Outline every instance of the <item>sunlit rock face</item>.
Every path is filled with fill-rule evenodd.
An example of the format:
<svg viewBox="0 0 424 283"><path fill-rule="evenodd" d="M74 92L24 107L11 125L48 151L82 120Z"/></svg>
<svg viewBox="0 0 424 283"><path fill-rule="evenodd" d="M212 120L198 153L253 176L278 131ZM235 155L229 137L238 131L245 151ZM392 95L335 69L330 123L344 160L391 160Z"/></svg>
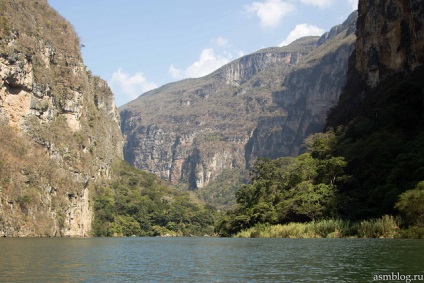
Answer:
<svg viewBox="0 0 424 283"><path fill-rule="evenodd" d="M424 6L420 0L411 0L365 1L359 0L358 39L356 45L356 68L366 82L371 87L375 87L383 80L394 73L405 72L411 72L424 61L424 20L423 16L424 12Z"/></svg>
<svg viewBox="0 0 424 283"><path fill-rule="evenodd" d="M105 81L92 75L83 64L78 37L70 24L48 5L47 1L20 1L0 0L2 14L0 21L0 124L4 141L0 153L0 236L89 236L93 217L90 196L95 184L110 176L110 169L114 160L122 157L122 137L119 124L119 115L115 105L113 95ZM13 139L14 143L8 144L7 138Z"/></svg>
<svg viewBox="0 0 424 283"><path fill-rule="evenodd" d="M413 1L393 0L383 1L378 0L370 1L360 0L357 24L357 38L355 49L349 61L348 76L345 89L341 95L339 103L330 112L327 121L327 128L335 128L339 125L345 125L360 115L378 115L380 103L386 99L382 93L378 94L381 89L392 87L394 83L409 79L416 80L412 76L419 76L424 62L424 30L423 23L424 5L423 1Z"/></svg>

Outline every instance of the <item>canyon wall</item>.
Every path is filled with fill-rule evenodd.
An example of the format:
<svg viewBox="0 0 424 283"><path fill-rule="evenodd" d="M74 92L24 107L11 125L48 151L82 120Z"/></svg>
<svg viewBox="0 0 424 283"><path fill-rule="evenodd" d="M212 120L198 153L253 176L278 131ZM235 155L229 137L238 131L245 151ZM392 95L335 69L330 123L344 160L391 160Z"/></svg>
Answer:
<svg viewBox="0 0 424 283"><path fill-rule="evenodd" d="M114 161L122 157L122 138L119 125L119 115L115 105L113 95L106 82L91 74L83 63L80 51L80 42L71 25L44 1L16 1L0 0L0 125L2 129L2 140L4 145L0 150L0 165L3 169L0 173L0 236L89 236L93 214L91 203L92 192L96 184L109 177L111 165Z"/></svg>
<svg viewBox="0 0 424 283"><path fill-rule="evenodd" d="M224 66L211 74L197 79L188 79L166 85L142 95L138 98L120 108L121 124L124 137L124 158L136 167L150 171L174 183L187 183L190 189L203 188L226 170L247 170L258 157L267 157L271 158L297 154L306 135L323 130L327 111L336 104L338 97L345 82L348 58L353 50L355 38L356 11L346 22L336 27L321 37L308 37L300 39L287 46L264 49L238 59Z"/></svg>

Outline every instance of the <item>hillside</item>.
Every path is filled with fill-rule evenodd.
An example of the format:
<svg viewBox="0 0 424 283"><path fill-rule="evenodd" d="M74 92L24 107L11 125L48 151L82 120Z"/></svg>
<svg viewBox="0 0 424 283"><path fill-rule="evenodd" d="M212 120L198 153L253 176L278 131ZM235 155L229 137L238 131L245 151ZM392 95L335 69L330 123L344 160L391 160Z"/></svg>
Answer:
<svg viewBox="0 0 424 283"><path fill-rule="evenodd" d="M130 103L120 107L121 125L124 138L124 158L132 165L149 171L175 184L182 184L192 190L210 190L206 187L223 174L235 176L248 169L259 156L272 158L298 154L303 140L308 135L323 129L327 112L336 102L344 84L348 58L353 49L356 12L344 23L336 27L321 37L308 37L300 39L285 47L274 47L261 50L233 61L205 77L172 83L146 93ZM234 188L225 193L223 203L233 198Z"/></svg>

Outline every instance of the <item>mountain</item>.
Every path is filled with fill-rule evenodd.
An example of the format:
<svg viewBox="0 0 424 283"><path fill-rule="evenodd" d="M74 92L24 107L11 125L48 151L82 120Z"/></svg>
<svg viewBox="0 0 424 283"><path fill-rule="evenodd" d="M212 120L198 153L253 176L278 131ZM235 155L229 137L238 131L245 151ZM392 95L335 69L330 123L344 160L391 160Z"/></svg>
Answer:
<svg viewBox="0 0 424 283"><path fill-rule="evenodd" d="M148 92L120 108L121 126L124 137L124 158L134 166L152 172L173 183L183 183L193 190L205 187L225 172L245 170L259 157L275 158L281 156L298 154L303 140L308 135L323 129L328 110L337 103L339 94L346 80L347 63L355 42L355 26L357 14L353 13L346 21L321 37L308 37L302 38L285 47L276 47L264 49L242 57L201 78L185 80L169 84Z"/></svg>
<svg viewBox="0 0 424 283"><path fill-rule="evenodd" d="M111 92L105 81L91 74L83 63L80 51L80 42L71 25L49 6L47 0L30 1L24 0L0 0L0 126L1 130L0 169L0 236L85 236L90 235L93 210L91 203L95 185L111 177L111 165L122 158L122 137L119 124L119 115Z"/></svg>

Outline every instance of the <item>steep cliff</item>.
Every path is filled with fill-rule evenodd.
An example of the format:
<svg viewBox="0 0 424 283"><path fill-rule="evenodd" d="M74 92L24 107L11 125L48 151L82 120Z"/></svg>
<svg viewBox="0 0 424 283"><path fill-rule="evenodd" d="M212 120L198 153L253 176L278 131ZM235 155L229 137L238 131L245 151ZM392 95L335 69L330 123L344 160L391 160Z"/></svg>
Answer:
<svg viewBox="0 0 424 283"><path fill-rule="evenodd" d="M408 73L412 71L424 61L424 41L423 41L424 29L423 6L420 0L404 1L389 0L391 1L376 1L376 3L370 3L366 1L360 1L360 14L358 20L358 39L356 45L356 68L361 76L367 83L368 86L375 87L393 73Z"/></svg>
<svg viewBox="0 0 424 283"><path fill-rule="evenodd" d="M424 21L422 16L424 12L422 1L416 0L409 1L391 0L389 1L359 1L359 15L357 23L357 39L355 51L350 58L348 79L346 89L341 96L338 105L330 114L328 121L328 127L335 127L341 124L346 124L359 114L375 116L378 109L375 102L385 96L376 94L391 85L419 71L424 61Z"/></svg>
<svg viewBox="0 0 424 283"><path fill-rule="evenodd" d="M275 158L283 156L295 156L299 154L300 148L305 138L311 134L322 131L329 109L335 105L346 82L346 76L348 65L348 59L354 49L355 35L355 29L357 13L353 12L343 24L334 27L320 38L317 47L305 57L294 69L290 71L284 79L281 89L273 92L272 96L275 103L286 112L287 116L277 117L261 117L248 146L253 150L246 152L253 157L259 157Z"/></svg>
<svg viewBox="0 0 424 283"><path fill-rule="evenodd" d="M401 194L416 187L418 183L424 179L424 84L424 25L424 1L382 0L369 1L360 0L356 48L350 59L347 83L338 103L330 113L327 122L327 129L334 129L337 135L337 142L334 147L334 153L346 160L350 178L339 186L341 197L340 211L347 217L359 219L399 213L394 207ZM408 205L412 211L421 204L412 198Z"/></svg>
<svg viewBox="0 0 424 283"><path fill-rule="evenodd" d="M287 115L272 100L272 91L279 89L283 78L292 67L315 46L317 38L307 38L290 47L265 49L239 59L205 77L198 79L189 79L167 85L142 95L136 100L122 107L120 111L122 121L121 125L125 139L124 156L127 161L139 168L149 170L172 182L182 182L189 183L191 188L202 187L226 169L246 167L245 146L257 125L257 120L260 115L279 116ZM263 70L274 70L267 76L262 76Z"/></svg>
<svg viewBox="0 0 424 283"><path fill-rule="evenodd" d="M86 236L90 234L91 224L93 215L90 194L95 184L104 179L109 179L111 164L122 156L122 138L119 125L119 115L114 103L113 95L105 82L87 71L82 61L79 40L71 25L49 6L46 0L33 1L19 0L0 0L0 113L2 146L0 150L0 221L0 236Z"/></svg>
<svg viewBox="0 0 424 283"><path fill-rule="evenodd" d="M353 49L356 14L353 14L346 22L321 37L309 37L300 39L285 47L264 49L236 60L207 76L196 79L189 79L167 85L146 93L120 108L121 124L125 142L124 149L124 158L138 168L146 169L174 183L181 182L188 184L191 189L201 188L205 186L226 170L239 170L248 168L258 156L273 157L296 154L305 136L311 133L322 130L326 113L336 102L341 89L344 83L348 57Z"/></svg>

